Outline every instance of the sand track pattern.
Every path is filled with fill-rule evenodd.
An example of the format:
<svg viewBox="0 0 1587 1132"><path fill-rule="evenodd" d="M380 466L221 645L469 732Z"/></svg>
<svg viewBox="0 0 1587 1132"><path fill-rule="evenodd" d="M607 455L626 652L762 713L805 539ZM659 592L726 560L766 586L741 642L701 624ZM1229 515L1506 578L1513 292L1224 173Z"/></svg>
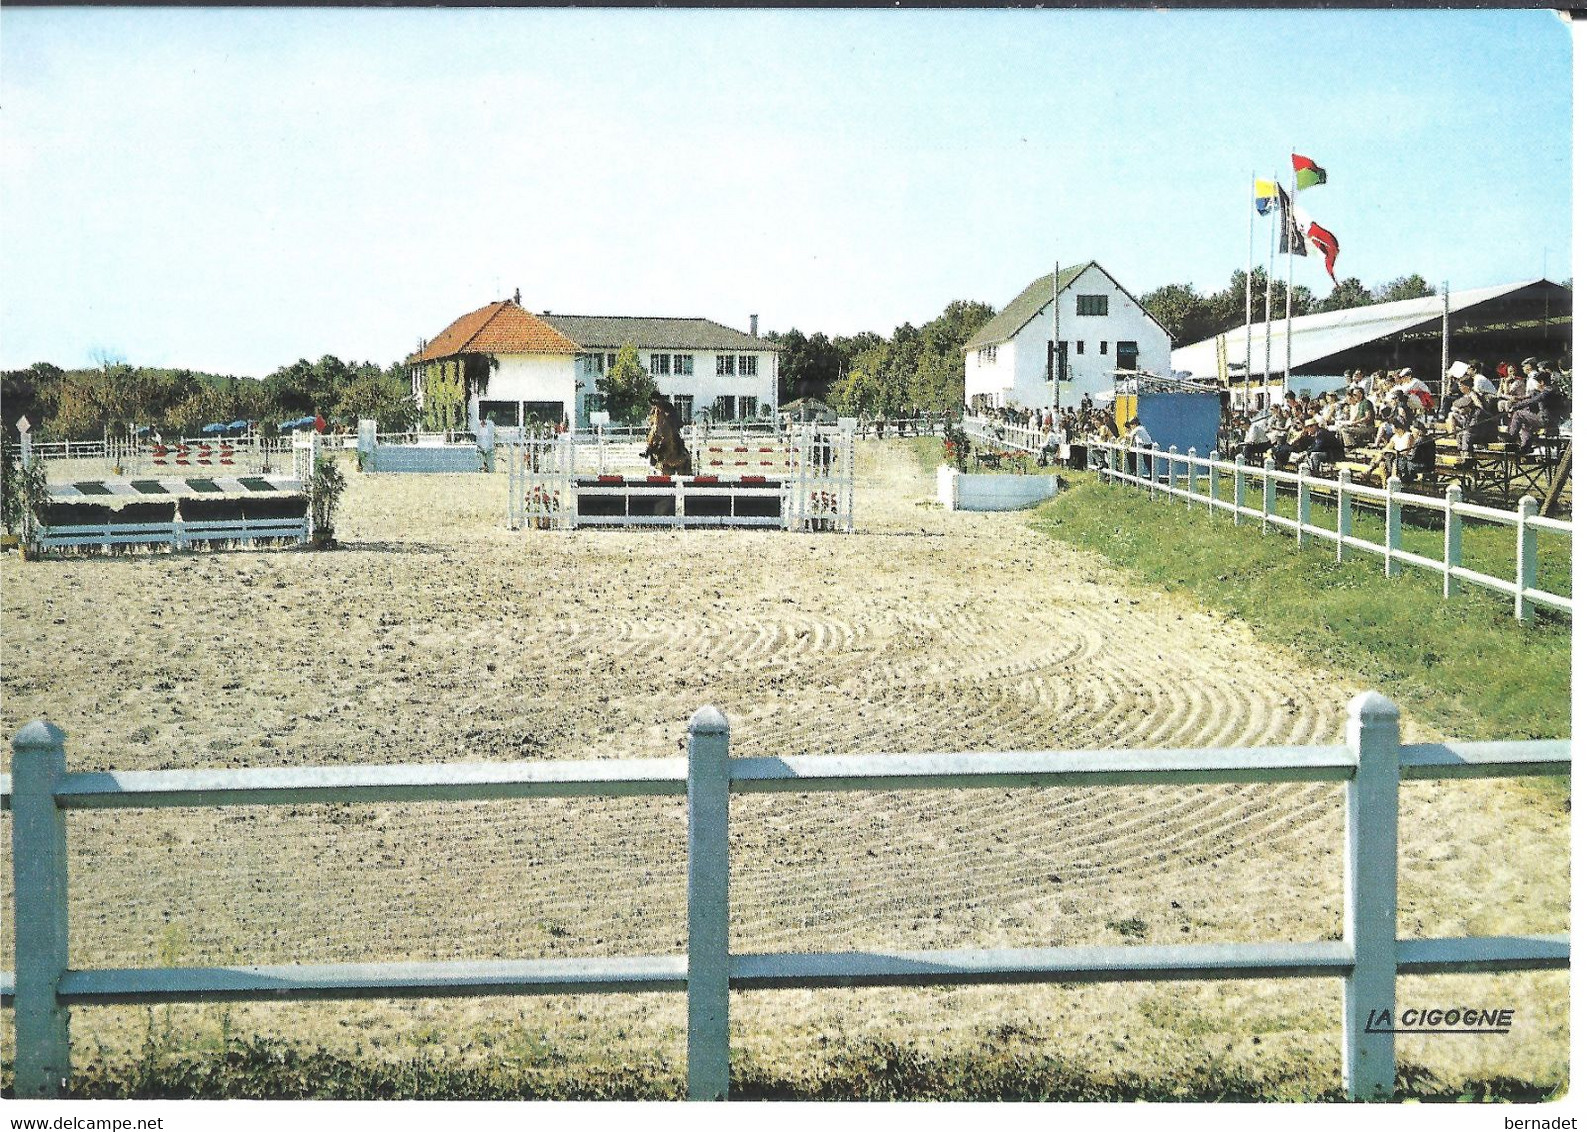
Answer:
<svg viewBox="0 0 1587 1132"><path fill-rule="evenodd" d="M504 476L350 476L339 550L0 562L0 727L48 716L68 730L73 769L676 756L693 709L713 701L730 716L737 755L1291 744L1340 741L1351 683L1261 643L1245 628L1175 599L1138 592L1104 563L1031 531L1022 515L947 514L926 505L932 487L903 444L861 445L855 536L754 532L507 532ZM976 946L1322 938L1339 931L1341 809L1337 788L1291 786L742 797L733 802L735 948ZM173 948L179 963L614 954L680 949L683 897L680 807L579 803L106 815L73 821L73 959L84 965L154 963ZM1408 812L1401 922L1457 931L1505 906L1516 930L1563 930L1563 881L1540 870L1479 870L1450 847L1502 836L1526 798L1487 783L1431 795ZM787 1032L810 1034L832 996L791 996ZM1543 858L1566 853L1563 823L1533 822L1528 831ZM1453 880L1466 884L1462 905L1438 895ZM642 1007L612 1004L631 1024Z"/></svg>

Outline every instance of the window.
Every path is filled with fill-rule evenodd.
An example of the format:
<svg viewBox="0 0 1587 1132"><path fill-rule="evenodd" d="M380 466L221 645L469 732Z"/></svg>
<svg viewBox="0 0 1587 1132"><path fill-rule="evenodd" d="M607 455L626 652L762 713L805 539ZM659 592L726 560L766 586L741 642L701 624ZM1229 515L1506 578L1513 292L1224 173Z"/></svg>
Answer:
<svg viewBox="0 0 1587 1132"><path fill-rule="evenodd" d="M600 353L580 355L584 372L597 375L604 373L603 363L606 357Z"/></svg>
<svg viewBox="0 0 1587 1132"><path fill-rule="evenodd" d="M977 357L980 364L986 365L995 364L997 360L998 347L994 345L981 347L977 352Z"/></svg>
<svg viewBox="0 0 1587 1132"><path fill-rule="evenodd" d="M733 355L716 355L716 372L717 376L732 376L734 372L734 367L735 359Z"/></svg>
<svg viewBox="0 0 1587 1132"><path fill-rule="evenodd" d="M1115 356L1117 369L1134 370L1138 368L1138 344L1133 341L1118 341L1116 345L1116 352Z"/></svg>
<svg viewBox="0 0 1587 1132"><path fill-rule="evenodd" d="M650 373L655 376L664 376L669 374L671 357L669 354L654 354L650 354Z"/></svg>
<svg viewBox="0 0 1587 1132"><path fill-rule="evenodd" d="M563 403L559 401L527 401L522 403L524 425L529 426L537 424L554 426L560 424L566 415Z"/></svg>
<svg viewBox="0 0 1587 1132"><path fill-rule="evenodd" d="M605 368L608 370L616 366L617 353L606 353L606 364Z"/></svg>
<svg viewBox="0 0 1587 1132"><path fill-rule="evenodd" d="M1099 353L1105 356L1108 352L1108 343L1105 339L1099 342Z"/></svg>
<svg viewBox="0 0 1587 1132"><path fill-rule="evenodd" d="M738 376L756 376L758 371L758 355L740 355L738 359Z"/></svg>
<svg viewBox="0 0 1587 1132"><path fill-rule="evenodd" d="M693 419L694 405L694 397L689 395L672 395L668 399L675 408L681 421L687 423Z"/></svg>
<svg viewBox="0 0 1587 1132"><path fill-rule="evenodd" d="M1075 354L1078 356L1085 354L1084 341L1078 339L1075 343Z"/></svg>
<svg viewBox="0 0 1587 1132"><path fill-rule="evenodd" d="M692 376L694 371L694 358L692 354L675 354L673 358L673 374L681 376Z"/></svg>
<svg viewBox="0 0 1587 1132"><path fill-rule="evenodd" d="M480 401L478 406L481 423L488 420L499 427L514 427L518 425L519 403L514 401Z"/></svg>
<svg viewBox="0 0 1587 1132"><path fill-rule="evenodd" d="M718 420L728 420L733 419L734 405L734 398L730 395L716 397L713 405L712 416Z"/></svg>
<svg viewBox="0 0 1587 1132"><path fill-rule="evenodd" d="M1077 295L1076 302L1076 313L1080 316L1106 316L1108 312L1108 295Z"/></svg>
<svg viewBox="0 0 1587 1132"><path fill-rule="evenodd" d="M738 416L742 419L750 419L757 415L757 398L752 396L738 397Z"/></svg>

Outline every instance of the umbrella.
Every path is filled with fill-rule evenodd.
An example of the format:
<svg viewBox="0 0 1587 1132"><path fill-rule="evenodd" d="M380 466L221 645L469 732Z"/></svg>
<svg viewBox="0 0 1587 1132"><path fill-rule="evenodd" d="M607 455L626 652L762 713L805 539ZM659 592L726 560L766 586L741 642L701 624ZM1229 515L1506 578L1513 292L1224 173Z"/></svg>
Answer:
<svg viewBox="0 0 1587 1132"><path fill-rule="evenodd" d="M248 430L249 422L245 420L234 420L228 427L229 431L241 433L245 433Z"/></svg>
<svg viewBox="0 0 1587 1132"><path fill-rule="evenodd" d="M228 429L228 425L221 423L210 423L203 426L200 431L205 434L223 433Z"/></svg>

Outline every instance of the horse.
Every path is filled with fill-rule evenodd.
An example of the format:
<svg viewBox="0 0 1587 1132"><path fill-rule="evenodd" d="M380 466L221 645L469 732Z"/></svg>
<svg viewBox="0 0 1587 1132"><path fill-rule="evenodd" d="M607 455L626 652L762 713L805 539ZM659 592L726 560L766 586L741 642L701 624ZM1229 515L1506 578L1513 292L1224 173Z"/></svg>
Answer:
<svg viewBox="0 0 1587 1132"><path fill-rule="evenodd" d="M652 404L649 416L647 437L643 454L658 473L668 475L692 475L692 462L688 451L683 442L678 423L667 403L657 402Z"/></svg>

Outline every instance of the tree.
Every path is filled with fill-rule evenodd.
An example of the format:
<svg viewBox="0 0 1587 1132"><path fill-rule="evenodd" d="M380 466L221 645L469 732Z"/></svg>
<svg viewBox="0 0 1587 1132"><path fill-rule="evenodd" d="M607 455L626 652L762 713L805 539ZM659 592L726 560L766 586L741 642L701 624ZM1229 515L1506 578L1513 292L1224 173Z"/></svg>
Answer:
<svg viewBox="0 0 1587 1132"><path fill-rule="evenodd" d="M640 363L636 346L626 342L618 351L616 362L596 382L597 392L602 396L607 410L615 423L633 424L643 420L648 411L651 398L659 393L654 379Z"/></svg>
<svg viewBox="0 0 1587 1132"><path fill-rule="evenodd" d="M1322 311L1331 311L1342 310L1371 304L1373 300L1372 295L1357 277L1348 277L1338 283L1333 290L1315 309Z"/></svg>
<svg viewBox="0 0 1587 1132"><path fill-rule="evenodd" d="M419 411L412 395L411 384L402 365L397 362L383 372L370 363L355 367L355 375L343 385L333 409L335 416L350 422L365 418L376 420L385 432L407 431L418 422Z"/></svg>
<svg viewBox="0 0 1587 1132"><path fill-rule="evenodd" d="M1418 274L1411 275L1395 279L1374 289L1372 293L1375 302L1387 302L1431 296L1435 293L1433 288Z"/></svg>
<svg viewBox="0 0 1587 1132"><path fill-rule="evenodd" d="M1208 303L1188 284L1169 284L1144 294L1141 300L1142 307L1167 330L1173 343L1178 344L1199 340L1186 332L1192 327L1199 329L1207 321Z"/></svg>

